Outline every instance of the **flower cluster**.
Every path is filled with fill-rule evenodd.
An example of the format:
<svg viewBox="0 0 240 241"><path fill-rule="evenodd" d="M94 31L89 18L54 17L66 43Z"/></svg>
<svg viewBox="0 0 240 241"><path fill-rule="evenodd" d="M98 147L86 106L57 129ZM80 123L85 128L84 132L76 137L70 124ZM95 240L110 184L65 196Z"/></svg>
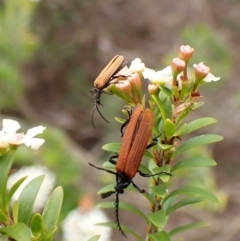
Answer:
<svg viewBox="0 0 240 241"><path fill-rule="evenodd" d="M161 70L154 70L146 67L144 63L138 58L134 59L129 67L130 68L126 67L119 72L116 76L118 75L122 78L115 79L107 89L120 97L130 104L135 105L143 102L142 84L141 79L147 79L151 82L149 86L149 91L150 95L158 93L159 87L166 87L171 91L174 98L183 102L187 96L188 98L190 91L192 96L199 96L197 90L200 85L206 82L218 81L221 78L213 76L210 72L210 68L202 63L197 64L193 64L194 72L194 77L188 75L189 62L194 53L194 49L188 45L182 45L180 48L179 56L173 59L171 65L166 67Z"/></svg>

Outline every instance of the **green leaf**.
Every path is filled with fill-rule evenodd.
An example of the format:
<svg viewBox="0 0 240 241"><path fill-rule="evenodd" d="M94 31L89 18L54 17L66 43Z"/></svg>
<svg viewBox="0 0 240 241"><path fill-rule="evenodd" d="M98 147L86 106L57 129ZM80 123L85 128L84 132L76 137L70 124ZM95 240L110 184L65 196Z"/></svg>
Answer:
<svg viewBox="0 0 240 241"><path fill-rule="evenodd" d="M163 231L159 232L152 234L147 235L155 241L171 241L171 239L169 235L166 231Z"/></svg>
<svg viewBox="0 0 240 241"><path fill-rule="evenodd" d="M115 169L116 165L113 164L108 161L103 163L103 167L107 169Z"/></svg>
<svg viewBox="0 0 240 241"><path fill-rule="evenodd" d="M136 240L141 241L143 241L143 239L135 232L131 229L123 225L121 225L121 227L124 232L132 234L136 239ZM118 229L117 225L116 224L116 223L111 222L108 222L104 223L98 223L94 225L99 226L103 226L110 227L116 229Z"/></svg>
<svg viewBox="0 0 240 241"><path fill-rule="evenodd" d="M204 201L200 198L187 198L183 199L177 202L173 205L168 208L166 212L167 215L169 215L176 210L182 207L189 205L198 203Z"/></svg>
<svg viewBox="0 0 240 241"><path fill-rule="evenodd" d="M109 143L102 146L103 151L104 150L110 152L119 153L121 147L121 143Z"/></svg>
<svg viewBox="0 0 240 241"><path fill-rule="evenodd" d="M1 228L0 231L2 233L8 234L10 237L17 241L31 241L31 234L29 228L23 223L18 223L10 226L4 227L6 228Z"/></svg>
<svg viewBox="0 0 240 241"><path fill-rule="evenodd" d="M177 149L173 155L172 159L173 158L177 157L178 155L189 149L199 146L204 145L221 141L223 138L221 136L212 134L205 134L207 135L202 135L195 137L191 138L177 148Z"/></svg>
<svg viewBox="0 0 240 241"><path fill-rule="evenodd" d="M6 200L7 202L6 191L7 181L10 170L12 165L13 159L13 152L10 151L0 156L0 209L4 211L7 211L8 207L7 206Z"/></svg>
<svg viewBox="0 0 240 241"><path fill-rule="evenodd" d="M169 139L173 137L176 131L176 127L174 123L169 119L166 119L165 124L164 122L164 127L165 133L167 138Z"/></svg>
<svg viewBox="0 0 240 241"><path fill-rule="evenodd" d="M209 125L216 123L217 121L216 119L209 117L203 117L205 118L200 118L193 121L187 124L186 127L180 135L183 136L188 134L194 131Z"/></svg>
<svg viewBox="0 0 240 241"><path fill-rule="evenodd" d="M177 196L172 196L172 197L167 199L162 205L162 207L165 211L168 210L173 203L177 198Z"/></svg>
<svg viewBox="0 0 240 241"><path fill-rule="evenodd" d="M166 214L164 210L160 210L152 213L149 213L148 216L151 222L157 227L163 229L166 223L167 219L167 218Z"/></svg>
<svg viewBox="0 0 240 241"><path fill-rule="evenodd" d="M30 225L32 234L33 235L35 239L39 239L44 231L44 227L42 217L39 213L37 213L32 217Z"/></svg>
<svg viewBox="0 0 240 241"><path fill-rule="evenodd" d="M160 197L165 197L167 193L167 185L165 184L161 184L158 186L151 186L150 188L152 192L156 195Z"/></svg>
<svg viewBox="0 0 240 241"><path fill-rule="evenodd" d="M187 124L185 123L175 132L174 136L181 136L184 131L185 131Z"/></svg>
<svg viewBox="0 0 240 241"><path fill-rule="evenodd" d="M52 231L47 234L44 235L42 239L41 237L41 241L52 241L54 235L57 230L57 226L55 226L52 230Z"/></svg>
<svg viewBox="0 0 240 241"><path fill-rule="evenodd" d="M19 204L18 222L22 222L26 224L28 224L29 221L32 214L33 207L40 187L44 178L44 175L38 176L40 177L35 178L28 183L24 188L19 196L18 200Z"/></svg>
<svg viewBox="0 0 240 241"><path fill-rule="evenodd" d="M185 231L193 229L198 228L209 226L209 224L205 222L197 222L193 223L179 227L173 230L169 233L171 237L172 236L176 234L181 232L185 232Z"/></svg>
<svg viewBox="0 0 240 241"><path fill-rule="evenodd" d="M44 238L56 231L56 227L62 204L63 198L63 191L62 187L58 186L60 187L55 188L48 200L43 211L42 217L46 233L45 232Z"/></svg>
<svg viewBox="0 0 240 241"><path fill-rule="evenodd" d="M173 191L165 198L164 202L170 198L174 196L185 195L194 195L198 196L202 198L202 200L209 200L218 203L218 199L210 192L202 188L198 187L182 187L184 188L180 188Z"/></svg>
<svg viewBox="0 0 240 241"><path fill-rule="evenodd" d="M24 181L27 177L26 175L25 177L23 177L16 182L11 188L9 191L8 195L7 196L7 202L9 203L12 197L19 187Z"/></svg>
<svg viewBox="0 0 240 241"><path fill-rule="evenodd" d="M115 120L121 124L124 124L122 123L126 122L126 120L122 118L118 117L115 117Z"/></svg>
<svg viewBox="0 0 240 241"><path fill-rule="evenodd" d="M163 181L161 182L167 183L171 177L170 169L170 165L165 165L161 167L154 168L153 171L155 174L159 173L158 178L159 178ZM165 172L165 173L161 173L161 172ZM166 172L168 174L165 174Z"/></svg>
<svg viewBox="0 0 240 241"><path fill-rule="evenodd" d="M162 118L165 123L166 117L166 115L164 106L163 102L161 102L159 98L157 96L153 95L150 96L153 98L157 105L160 111L161 115Z"/></svg>
<svg viewBox="0 0 240 241"><path fill-rule="evenodd" d="M166 150L170 150L168 149L172 148L172 145L167 144L163 144L159 143L160 148L165 151Z"/></svg>
<svg viewBox="0 0 240 241"><path fill-rule="evenodd" d="M216 166L217 164L215 161L207 157L199 156L193 156L195 157L191 157L178 162L172 169L172 173L173 172L182 168L197 167L209 167Z"/></svg>
<svg viewBox="0 0 240 241"><path fill-rule="evenodd" d="M107 185L100 189L97 193L99 195L112 191L115 191L114 184L111 184Z"/></svg>
<svg viewBox="0 0 240 241"><path fill-rule="evenodd" d="M18 223L18 218L19 208L19 204L17 200L15 200L13 204L12 212L13 218L13 220L15 224Z"/></svg>
<svg viewBox="0 0 240 241"><path fill-rule="evenodd" d="M159 87L164 94L171 98L172 98L172 91L168 88L163 85L159 85Z"/></svg>
<svg viewBox="0 0 240 241"><path fill-rule="evenodd" d="M8 217L1 209L0 212L0 223L3 223L8 225L9 223Z"/></svg>
<svg viewBox="0 0 240 241"><path fill-rule="evenodd" d="M96 235L87 240L88 241L98 241L100 237L100 235Z"/></svg>
<svg viewBox="0 0 240 241"><path fill-rule="evenodd" d="M147 224L149 221L146 215L139 210L139 209L132 205L128 203L120 202L119 205L119 209L124 210L126 210L134 213L141 217ZM95 206L98 208L107 209L114 209L115 205L115 203L113 202L105 202L101 203Z"/></svg>

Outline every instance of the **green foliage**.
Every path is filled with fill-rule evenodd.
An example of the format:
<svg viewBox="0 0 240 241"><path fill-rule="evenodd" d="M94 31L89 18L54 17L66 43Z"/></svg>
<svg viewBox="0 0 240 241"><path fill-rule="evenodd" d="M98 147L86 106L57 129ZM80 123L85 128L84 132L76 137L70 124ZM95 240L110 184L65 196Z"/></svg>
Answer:
<svg viewBox="0 0 240 241"><path fill-rule="evenodd" d="M179 233L192 229L208 226L205 222L190 223L176 227L167 233L167 228L169 217L174 215L176 210L181 208L190 206L195 207L196 204L208 202L219 203L218 199L208 187L197 185L193 182L188 183L183 181L182 185L171 188L172 183L176 180L183 170L191 168L196 170L213 167L217 164L212 158L196 152L195 150L204 146L221 141L224 138L215 134L203 134L197 135L196 131L202 132L202 129L217 122L216 119L209 117L202 117L194 120L188 123L184 122L191 112L195 111L203 105L203 102L199 100L201 95L199 89L201 84L208 82L204 77L195 70L195 76L192 75L192 71L188 76L188 60L180 78L172 73L170 87L164 84L162 85L164 77L153 78L152 83L158 87L155 92L151 93L151 99L148 100L150 108L154 114L155 124L152 133L152 138L158 136L158 143L149 150L145 152L145 156L148 160L148 166L141 164L138 170L150 177L149 192L146 191L142 193L148 201L152 211L146 215L131 204L123 202L119 202L119 209L135 213L135 214L146 222L148 226L147 240L162 240L171 241L173 236ZM125 185L124 181L120 182L122 177L129 178L127 173L120 171L130 164L127 159L124 167L118 167L115 171L115 167L112 163L104 162L104 168L117 176L117 183L104 186L98 193L105 197L115 192L119 194L123 193L121 185ZM102 147L106 152L119 153L122 143L108 143ZM115 208L115 213L118 199L114 202L105 202L98 205L99 208ZM133 235L138 240L143 240L131 228L127 228L121 224L122 230ZM137 123L130 149L133 148L134 139L140 129ZM100 224L116 228L120 228L115 223L104 223ZM134 185L129 185L125 191L132 190L137 191ZM116 117L116 120L121 123L125 123L124 119ZM191 135L191 138L182 141L182 137ZM179 86L174 86L174 77L176 82ZM190 151L194 155L187 155ZM201 71L206 66L201 66ZM167 80L168 82L170 77L166 76ZM185 180L188 175L185 173ZM181 80L182 87L179 85ZM214 77L214 81L218 80ZM138 149L135 150L137 154Z"/></svg>
<svg viewBox="0 0 240 241"><path fill-rule="evenodd" d="M42 214L38 213L33 215L33 205L37 197L38 192L44 178L44 176L37 177L29 182L22 191L17 201L15 201L11 209L10 204L13 195L21 185L26 177L22 178L15 183L11 189L7 191L7 183L9 172L10 172L13 160L13 152L9 151L0 157L0 211L0 218L1 222L4 226L0 228L0 235L1 239L11 238L11 240L22 241L51 241L55 232L57 229L57 222L62 204L63 196L63 191L61 187L57 187L50 196L44 209Z"/></svg>
<svg viewBox="0 0 240 241"><path fill-rule="evenodd" d="M13 0L9 1L4 1L3 7L0 10L0 31L1 35L0 42L0 75L1 83L0 87L1 91L1 107L14 107L18 105L18 101L22 94L24 90L24 83L20 68L33 54L38 45L38 41L35 35L30 32L30 25L32 18L33 13L37 2L26 0Z"/></svg>

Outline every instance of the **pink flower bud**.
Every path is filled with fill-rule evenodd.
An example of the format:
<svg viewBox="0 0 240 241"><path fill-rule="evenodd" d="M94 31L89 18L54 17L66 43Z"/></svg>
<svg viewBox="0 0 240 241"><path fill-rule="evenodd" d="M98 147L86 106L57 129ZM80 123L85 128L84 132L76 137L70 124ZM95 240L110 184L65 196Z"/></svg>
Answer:
<svg viewBox="0 0 240 241"><path fill-rule="evenodd" d="M180 47L179 58L186 61L187 62L188 62L194 53L194 49L188 45L183 45Z"/></svg>
<svg viewBox="0 0 240 241"><path fill-rule="evenodd" d="M124 95L131 96L132 94L132 87L129 81L127 80L123 81L119 81L119 82L115 84L116 89Z"/></svg>
<svg viewBox="0 0 240 241"><path fill-rule="evenodd" d="M185 61L180 59L181 58L174 58L172 61L171 67L173 74L174 75L178 75L180 73L185 69L186 65Z"/></svg>
<svg viewBox="0 0 240 241"><path fill-rule="evenodd" d="M150 95L154 95L158 94L159 90L159 87L158 86L153 84L149 84L148 87L148 91Z"/></svg>
<svg viewBox="0 0 240 241"><path fill-rule="evenodd" d="M138 73L135 73L133 74L126 79L130 82L130 83L132 87L134 90L138 91L142 89L142 82L140 77Z"/></svg>
<svg viewBox="0 0 240 241"><path fill-rule="evenodd" d="M197 80L201 80L205 78L210 72L210 68L207 66L203 64L203 62L200 63L196 65L195 63L193 66L195 69L195 76Z"/></svg>

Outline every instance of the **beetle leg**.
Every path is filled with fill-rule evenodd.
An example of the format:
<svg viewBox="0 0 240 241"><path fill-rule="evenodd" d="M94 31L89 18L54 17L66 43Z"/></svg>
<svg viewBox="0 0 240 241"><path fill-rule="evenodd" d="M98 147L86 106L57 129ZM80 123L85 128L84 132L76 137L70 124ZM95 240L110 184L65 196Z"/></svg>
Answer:
<svg viewBox="0 0 240 241"><path fill-rule="evenodd" d="M93 163L88 163L89 165L99 170L103 170L114 175L116 175L116 173L110 170L104 168L98 167L92 164Z"/></svg>
<svg viewBox="0 0 240 241"><path fill-rule="evenodd" d="M147 192L145 190L140 188L132 181L131 180L132 185L141 193Z"/></svg>
<svg viewBox="0 0 240 241"><path fill-rule="evenodd" d="M150 177L158 175L163 174L167 175L172 176L172 174L167 172L163 172L163 171L158 173L152 174L150 174L144 173L139 170L138 171L138 172L141 176L146 177Z"/></svg>

